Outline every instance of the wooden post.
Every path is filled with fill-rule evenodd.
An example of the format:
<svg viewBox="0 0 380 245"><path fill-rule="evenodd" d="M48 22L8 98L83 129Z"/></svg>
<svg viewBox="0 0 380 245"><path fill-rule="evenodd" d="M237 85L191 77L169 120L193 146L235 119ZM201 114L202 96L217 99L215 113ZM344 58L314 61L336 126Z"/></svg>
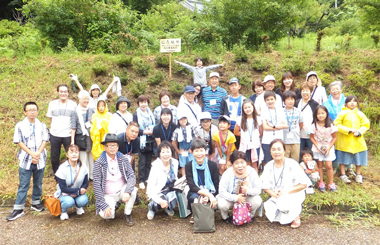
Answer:
<svg viewBox="0 0 380 245"><path fill-rule="evenodd" d="M169 78L173 77L172 76L172 74L171 69L172 71L171 64L172 61L171 56L171 51L169 54Z"/></svg>

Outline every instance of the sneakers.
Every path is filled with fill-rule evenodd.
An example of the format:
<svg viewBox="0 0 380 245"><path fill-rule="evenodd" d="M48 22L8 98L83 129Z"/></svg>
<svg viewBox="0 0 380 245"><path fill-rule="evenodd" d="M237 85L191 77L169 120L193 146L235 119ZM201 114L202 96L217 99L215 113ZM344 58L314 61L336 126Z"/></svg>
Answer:
<svg viewBox="0 0 380 245"><path fill-rule="evenodd" d="M61 220L65 220L69 219L69 217L67 213L68 212L63 212L65 213L61 213L60 218Z"/></svg>
<svg viewBox="0 0 380 245"><path fill-rule="evenodd" d="M341 181L347 184L351 183L351 182L347 175L341 175L340 177Z"/></svg>
<svg viewBox="0 0 380 245"><path fill-rule="evenodd" d="M315 192L313 186L308 186L310 187L306 188L306 194L315 194Z"/></svg>
<svg viewBox="0 0 380 245"><path fill-rule="evenodd" d="M145 185L144 182L140 182L142 183L139 183L139 188L143 190L145 189Z"/></svg>
<svg viewBox="0 0 380 245"><path fill-rule="evenodd" d="M40 212L44 210L44 206L41 204L35 204L37 205L32 205L31 208L32 210Z"/></svg>
<svg viewBox="0 0 380 245"><path fill-rule="evenodd" d="M77 215L81 215L85 213L84 209L81 207L80 208L76 208L76 213Z"/></svg>
<svg viewBox="0 0 380 245"><path fill-rule="evenodd" d="M347 173L348 177L352 179L355 179L356 178L356 174L352 168L348 168Z"/></svg>
<svg viewBox="0 0 380 245"><path fill-rule="evenodd" d="M128 215L125 214L126 224L129 226L133 226L134 224L133 217L132 219L132 214Z"/></svg>
<svg viewBox="0 0 380 245"><path fill-rule="evenodd" d="M319 182L318 185L318 190L321 192L325 192L325 182Z"/></svg>
<svg viewBox="0 0 380 245"><path fill-rule="evenodd" d="M148 221L149 220L153 220L154 216L155 216L155 212L151 210L149 210L147 214Z"/></svg>
<svg viewBox="0 0 380 245"><path fill-rule="evenodd" d="M169 216L173 216L174 214L174 210L170 210L166 208L165 211L168 215Z"/></svg>
<svg viewBox="0 0 380 245"><path fill-rule="evenodd" d="M8 216L6 218L7 221L12 221L17 219L25 215L24 211L22 210L13 210L13 212Z"/></svg>
<svg viewBox="0 0 380 245"><path fill-rule="evenodd" d="M328 185L329 190L332 192L336 192L337 191L337 187L335 183L331 183L333 184Z"/></svg>
<svg viewBox="0 0 380 245"><path fill-rule="evenodd" d="M355 180L356 182L361 184L362 182L363 184L362 175L356 175Z"/></svg>

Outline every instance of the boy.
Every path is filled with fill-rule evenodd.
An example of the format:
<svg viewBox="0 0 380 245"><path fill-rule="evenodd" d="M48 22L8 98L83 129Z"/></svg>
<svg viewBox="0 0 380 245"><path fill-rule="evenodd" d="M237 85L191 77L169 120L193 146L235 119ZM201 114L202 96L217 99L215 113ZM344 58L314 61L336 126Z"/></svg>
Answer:
<svg viewBox="0 0 380 245"><path fill-rule="evenodd" d="M299 158L300 148L300 130L303 126L303 119L298 109L294 107L297 96L295 92L288 90L283 92L282 97L283 102L284 100L285 106L284 110L286 117L286 119L289 127L283 130L284 136L284 142L286 146L285 157L291 158L298 162Z"/></svg>
<svg viewBox="0 0 380 245"><path fill-rule="evenodd" d="M19 145L21 149L18 154L19 164L19 179L20 181L16 201L13 212L6 218L8 221L12 221L23 216L27 194L30 184L31 177L33 174L33 187L31 209L40 212L44 210L44 206L40 204L40 198L42 194L42 182L47 156L45 146L49 139L49 136L46 125L37 119L38 111L38 105L34 102L27 102L24 106L24 113L26 117L24 120L16 124L13 142Z"/></svg>
<svg viewBox="0 0 380 245"><path fill-rule="evenodd" d="M231 124L231 121L229 117L225 115L221 115L219 118L219 125L218 123L219 130L213 135L212 139L216 142L216 146L217 146L220 159L219 161L220 167L220 175L222 175L226 169L232 166L232 164L229 159L232 152L236 149L235 144L236 139L233 133L229 131L229 128Z"/></svg>
<svg viewBox="0 0 380 245"><path fill-rule="evenodd" d="M270 150L270 143L275 139L279 139L283 140L283 129L289 128L287 124L283 109L278 109L276 106L276 96L275 92L271 91L265 91L264 95L264 99L266 104L266 106L262 108L261 114L262 124L264 130L262 140L262 147L264 155L263 163L265 164L269 162L272 158Z"/></svg>
<svg viewBox="0 0 380 245"><path fill-rule="evenodd" d="M305 149L301 151L301 157L302 161L300 164L301 167L309 177L313 184L316 184L320 179L319 171L318 167L316 163L313 159L313 153L310 149L306 148ZM306 188L306 193L309 194L314 194L314 190L312 186L308 186L310 187Z"/></svg>
<svg viewBox="0 0 380 245"><path fill-rule="evenodd" d="M222 115L226 115L230 117L231 119L231 124L230 131L233 132L235 127L237 117L241 116L242 104L245 99L246 101L246 97L240 94L239 91L241 88L240 81L235 77L229 81L229 88L231 92L231 95L229 96L224 97L222 101L221 100L220 113ZM235 145L238 149L240 142L240 138L238 135L236 139Z"/></svg>

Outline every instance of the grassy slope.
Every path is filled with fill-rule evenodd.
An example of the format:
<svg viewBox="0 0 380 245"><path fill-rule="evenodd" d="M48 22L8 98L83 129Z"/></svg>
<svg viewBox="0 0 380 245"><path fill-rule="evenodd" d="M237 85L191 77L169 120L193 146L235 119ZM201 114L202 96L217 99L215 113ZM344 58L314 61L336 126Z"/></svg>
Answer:
<svg viewBox="0 0 380 245"><path fill-rule="evenodd" d="M48 125L48 120L45 116L49 101L57 98L56 86L61 83L69 83L68 74L73 73L80 75L87 90L93 82L99 84L103 91L112 79L112 74L128 76L129 81L127 85L123 87L123 94L135 101L130 90L133 81L138 80L146 82L151 75L159 70L165 74L164 82L157 86L147 86L146 93L155 101L150 105L157 104L159 90L166 88L169 89L169 80L174 81L182 86L192 83L192 76L183 72L180 68L174 66L172 79L167 78L168 68L155 68L155 56L142 57L152 68L149 76L140 77L133 67L125 68L119 68L116 61L119 57L108 55L74 54L63 54L59 55L52 55L9 58L0 58L0 117L1 129L0 137L1 141L0 152L1 156L0 169L0 197L14 197L17 190L18 180L18 161L16 157L18 149L12 142L13 133L15 124L23 118L22 105L27 101L37 101L40 109L39 118ZM379 58L379 50L354 50L346 53L336 53L332 51L316 53L312 52L295 51L275 52L268 54L259 53L249 54L249 59L247 63L235 63L234 54L228 53L221 55L208 55L208 64L220 63L225 60L228 65L218 70L221 74L221 86L228 90L227 83L230 77L237 76L244 84L241 91L246 97L252 94L250 84L254 79L261 78L268 73L274 74L278 80L286 69L290 67L302 66L294 80L298 84L304 81L306 74L309 70L316 70L323 79L323 83L326 85L335 80L342 80L346 88L346 93L352 93L351 83L345 79L353 73L361 74L363 69L369 69L371 62ZM371 156L369 167L364 169L365 183L361 186L354 184L345 187L336 176L341 191L337 193L317 194L307 199L316 206L337 204L354 206L366 204L375 209L379 209L380 183L380 167L375 164L375 156ZM341 64L336 74L324 72L324 66L334 57L340 57ZM107 66L107 75L95 77L92 67ZM54 184L51 178L44 178L44 192L51 192L54 188ZM372 100L380 101L379 97L360 94L363 106ZM113 111L116 100L116 95L109 93L109 106ZM264 70L259 72L253 68L254 64L260 61L264 61ZM175 59L191 62L193 56L178 55ZM48 160L46 175L51 172L50 163ZM69 98L77 101L76 94L71 93ZM179 97L172 97L172 103L176 105ZM132 103L131 113L136 109L136 104ZM375 74L374 79L379 83L379 74ZM376 150L378 144L369 147ZM378 91L375 85L373 90Z"/></svg>

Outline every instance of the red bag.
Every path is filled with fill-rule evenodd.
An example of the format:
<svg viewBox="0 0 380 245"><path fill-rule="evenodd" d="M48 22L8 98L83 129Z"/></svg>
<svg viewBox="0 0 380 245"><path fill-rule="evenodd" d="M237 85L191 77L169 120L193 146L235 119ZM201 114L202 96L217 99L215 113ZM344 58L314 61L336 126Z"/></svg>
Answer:
<svg viewBox="0 0 380 245"><path fill-rule="evenodd" d="M251 216L251 204L247 202L244 204L240 204L236 202L233 207L233 224L236 225L242 225L248 223L250 223L252 219Z"/></svg>

